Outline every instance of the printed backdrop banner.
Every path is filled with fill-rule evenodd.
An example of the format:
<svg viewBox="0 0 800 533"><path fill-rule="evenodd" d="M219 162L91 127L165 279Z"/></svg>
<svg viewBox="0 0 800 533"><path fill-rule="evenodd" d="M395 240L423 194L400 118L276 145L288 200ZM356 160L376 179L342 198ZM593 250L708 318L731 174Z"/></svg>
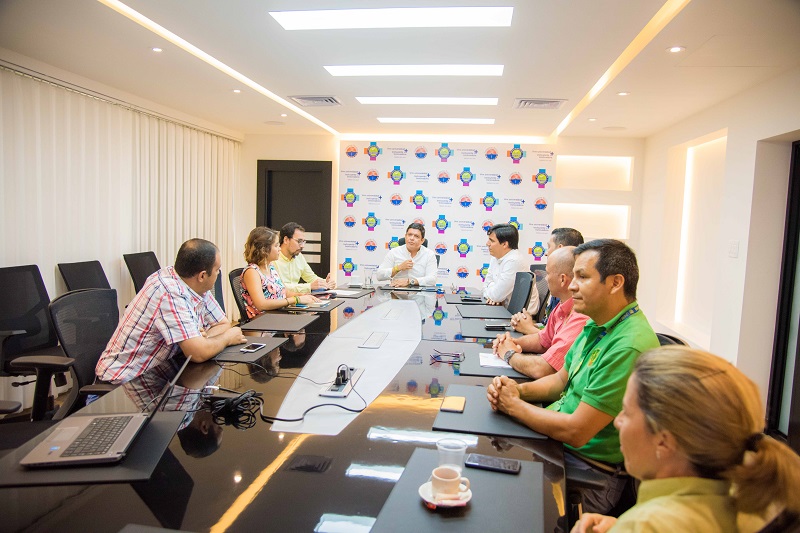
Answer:
<svg viewBox="0 0 800 533"><path fill-rule="evenodd" d="M440 258L437 281L447 287L451 285L481 287L489 261L486 230L496 223L514 223L520 231L519 249L531 264L545 263L544 250L551 229L555 156L552 147L546 145L386 142L342 142L340 146L338 272L337 281L342 284L354 279L362 280L379 266L389 249L396 246L410 223L416 221L424 225L429 246Z"/></svg>

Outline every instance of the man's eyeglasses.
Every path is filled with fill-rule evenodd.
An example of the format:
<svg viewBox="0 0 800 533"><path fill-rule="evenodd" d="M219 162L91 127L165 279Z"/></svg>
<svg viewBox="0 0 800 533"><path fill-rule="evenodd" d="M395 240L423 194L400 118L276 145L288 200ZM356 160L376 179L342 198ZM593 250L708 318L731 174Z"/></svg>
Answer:
<svg viewBox="0 0 800 533"><path fill-rule="evenodd" d="M441 352L438 350L434 349L435 354L430 355L431 360L430 365L437 363L451 364L460 363L464 361L465 356L463 352Z"/></svg>
<svg viewBox="0 0 800 533"><path fill-rule="evenodd" d="M306 241L307 240L303 239L291 238L296 241L299 246L303 246L306 242Z"/></svg>

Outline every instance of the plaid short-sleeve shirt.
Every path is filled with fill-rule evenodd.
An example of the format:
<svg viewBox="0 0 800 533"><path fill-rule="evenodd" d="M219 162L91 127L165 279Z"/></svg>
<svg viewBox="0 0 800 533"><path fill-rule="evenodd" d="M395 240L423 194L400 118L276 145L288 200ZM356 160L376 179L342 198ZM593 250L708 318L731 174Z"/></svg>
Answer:
<svg viewBox="0 0 800 533"><path fill-rule="evenodd" d="M210 291L201 296L184 283L172 267L166 267L151 275L129 306L96 366L96 374L99 379L117 384L126 382L140 375L150 368L171 358L179 351L179 343L201 335L201 328L207 330L225 319L224 313Z"/></svg>

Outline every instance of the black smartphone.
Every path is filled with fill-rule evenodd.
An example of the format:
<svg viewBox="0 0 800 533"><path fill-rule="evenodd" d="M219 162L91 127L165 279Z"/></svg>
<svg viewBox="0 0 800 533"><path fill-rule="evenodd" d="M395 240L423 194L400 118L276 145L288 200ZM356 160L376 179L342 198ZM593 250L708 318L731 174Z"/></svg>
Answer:
<svg viewBox="0 0 800 533"><path fill-rule="evenodd" d="M485 324L485 329L491 331L504 331L511 327L511 323L506 321L502 322L493 322L487 321Z"/></svg>
<svg viewBox="0 0 800 533"><path fill-rule="evenodd" d="M473 468L482 469L504 473L513 474L519 474L521 467L521 461L507 458L502 458L475 453L471 453L466 457L465 466Z"/></svg>
<svg viewBox="0 0 800 533"><path fill-rule="evenodd" d="M462 296L461 297L461 301L464 302L472 302L474 303L483 302L483 301L482 297L478 296L470 296L464 295Z"/></svg>
<svg viewBox="0 0 800 533"><path fill-rule="evenodd" d="M246 353L250 353L255 352L266 346L265 344L259 343L252 343L247 345L240 349L240 351Z"/></svg>

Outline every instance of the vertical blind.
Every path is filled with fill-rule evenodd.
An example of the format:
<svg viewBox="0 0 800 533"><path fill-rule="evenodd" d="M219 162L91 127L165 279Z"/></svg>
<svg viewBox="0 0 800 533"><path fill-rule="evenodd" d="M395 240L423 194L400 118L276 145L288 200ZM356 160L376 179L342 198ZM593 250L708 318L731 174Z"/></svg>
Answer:
<svg viewBox="0 0 800 533"><path fill-rule="evenodd" d="M234 140L0 67L0 233L0 266L38 264L51 299L66 291L57 269L57 263L100 260L123 308L135 294L122 254L153 250L163 266L173 264L176 252L183 241L197 236L214 242L221 250L224 273L241 260L233 249L233 197L240 164L241 143ZM23 400L29 405L33 386L11 389L9 378L0 380L0 398ZM227 287L225 297L228 314L235 305Z"/></svg>

